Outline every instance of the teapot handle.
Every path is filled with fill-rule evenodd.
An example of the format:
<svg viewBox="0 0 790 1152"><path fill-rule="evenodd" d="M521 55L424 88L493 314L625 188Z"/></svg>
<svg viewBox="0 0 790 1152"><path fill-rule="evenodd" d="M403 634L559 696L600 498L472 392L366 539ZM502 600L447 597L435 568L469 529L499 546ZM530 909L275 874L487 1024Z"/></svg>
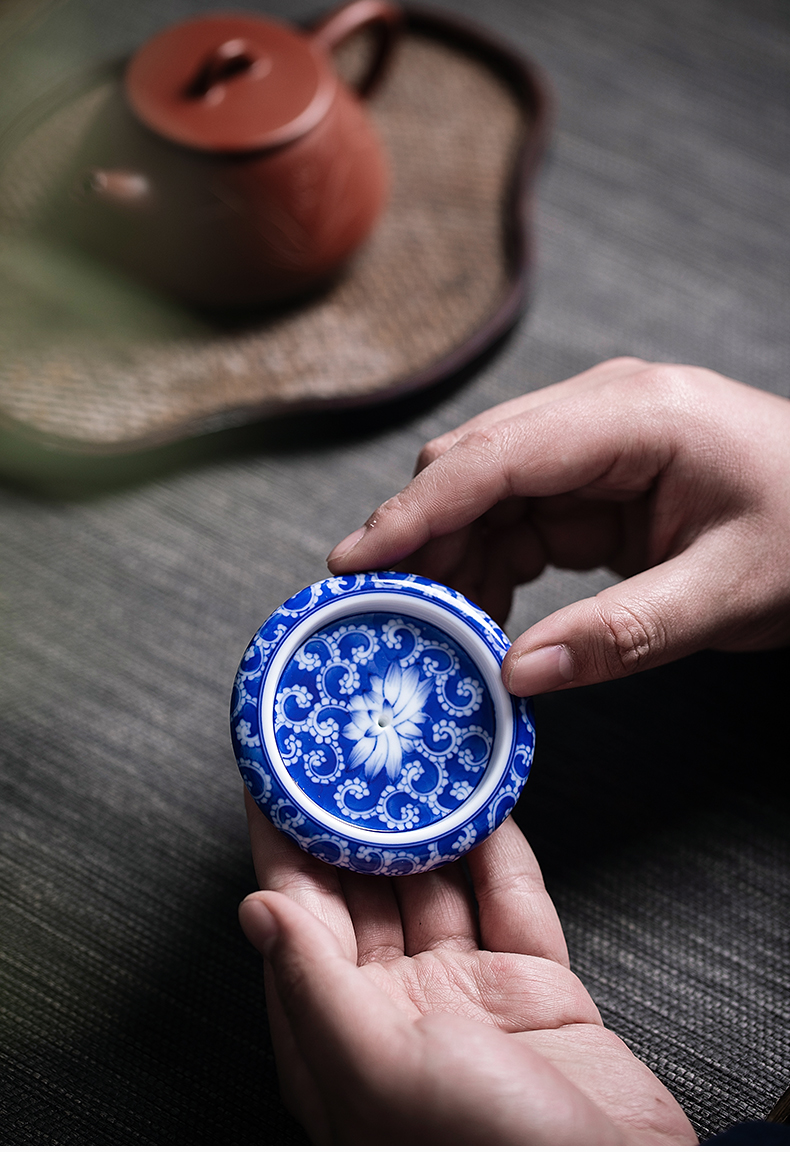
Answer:
<svg viewBox="0 0 790 1152"><path fill-rule="evenodd" d="M330 52L355 33L368 25L375 26L378 34L378 41L368 68L356 85L357 93L363 97L369 96L379 83L396 42L403 19L403 13L399 6L386 0L352 0L322 18L310 31L310 38L322 48Z"/></svg>

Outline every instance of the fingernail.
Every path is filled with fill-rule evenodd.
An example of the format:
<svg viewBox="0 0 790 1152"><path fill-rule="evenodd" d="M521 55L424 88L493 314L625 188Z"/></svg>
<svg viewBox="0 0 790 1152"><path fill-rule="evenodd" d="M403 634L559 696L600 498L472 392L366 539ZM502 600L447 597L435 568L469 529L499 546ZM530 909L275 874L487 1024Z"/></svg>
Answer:
<svg viewBox="0 0 790 1152"><path fill-rule="evenodd" d="M356 546L367 532L367 526L364 526L351 533L338 544L330 553L326 561L328 565L341 559Z"/></svg>
<svg viewBox="0 0 790 1152"><path fill-rule="evenodd" d="M242 928L250 943L265 956L269 956L276 942L278 935L278 925L273 915L264 903L258 898L254 896L246 897L240 906L239 913Z"/></svg>
<svg viewBox="0 0 790 1152"><path fill-rule="evenodd" d="M510 674L507 687L510 692L519 696L526 696L551 691L572 681L574 677L573 661L566 647L562 645L556 645L535 650L518 658Z"/></svg>

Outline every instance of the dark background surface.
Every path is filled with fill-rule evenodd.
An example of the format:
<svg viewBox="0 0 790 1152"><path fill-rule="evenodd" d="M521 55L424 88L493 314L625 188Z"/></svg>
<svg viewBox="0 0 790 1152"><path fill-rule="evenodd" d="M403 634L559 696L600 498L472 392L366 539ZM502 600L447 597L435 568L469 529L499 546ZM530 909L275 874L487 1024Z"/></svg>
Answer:
<svg viewBox="0 0 790 1152"><path fill-rule="evenodd" d="M264 617L296 588L322 577L325 552L407 479L423 441L495 402L565 377L615 353L698 363L787 396L789 389L790 14L779 0L455 0L444 8L476 18L543 65L554 82L560 106L553 147L538 188L536 293L529 314L500 353L463 388L428 411L341 440L249 438L247 448L80 500L0 486L0 1079L0 1140L21 1144L303 1144L305 1137L280 1106L266 1029L259 962L236 928L236 904L254 884L225 715L231 680L246 641ZM574 966L596 997L606 1019L676 1094L702 1135L765 1113L790 1080L790 837L786 729L786 653L745 657L705 654L623 683L539 699L537 764L520 807L568 932ZM126 50L165 22L201 9L192 2L94 3L5 8L4 115L24 105L38 87L93 58ZM609 582L609 575L549 572L519 596L510 632ZM314 5L280 0L264 10L296 19L312 14Z"/></svg>

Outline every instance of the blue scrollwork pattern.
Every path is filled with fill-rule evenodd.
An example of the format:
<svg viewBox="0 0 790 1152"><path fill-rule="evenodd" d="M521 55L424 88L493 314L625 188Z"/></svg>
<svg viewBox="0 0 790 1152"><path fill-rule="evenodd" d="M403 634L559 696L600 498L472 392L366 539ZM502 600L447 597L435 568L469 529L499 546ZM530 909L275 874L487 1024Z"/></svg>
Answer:
<svg viewBox="0 0 790 1152"><path fill-rule="evenodd" d="M438 624L435 612L428 621L421 610L427 600L475 632L500 663L509 644L501 630L476 606L451 589L416 576L389 572L332 578L300 591L271 615L251 641L237 673L231 704L231 732L240 771L253 798L272 821L307 851L332 864L362 872L395 875L424 871L459 857L491 833L511 811L529 774L534 748L534 727L529 701L509 698L514 724L506 769L494 794L475 808L474 793L485 775L497 736L497 713L483 676L466 650ZM274 693L273 732L282 772L274 771L261 737L259 701L271 662L298 624L340 599L348 601L348 613L306 635L282 666ZM375 611L367 598L363 611L354 612L354 599L372 592L397 593L399 610ZM463 805L467 818L440 837L432 837L432 826L443 824ZM331 827L312 816L298 800L306 794L331 818ZM291 790L282 783L283 771L296 787Z"/></svg>

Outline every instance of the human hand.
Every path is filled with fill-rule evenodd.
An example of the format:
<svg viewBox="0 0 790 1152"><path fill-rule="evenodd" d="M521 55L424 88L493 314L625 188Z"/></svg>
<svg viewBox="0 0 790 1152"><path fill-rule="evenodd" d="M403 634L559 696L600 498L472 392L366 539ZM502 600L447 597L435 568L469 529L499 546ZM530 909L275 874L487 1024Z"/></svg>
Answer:
<svg viewBox="0 0 790 1152"><path fill-rule="evenodd" d="M307 856L268 822L247 797L255 869L263 891L250 895L240 906L240 922L249 939L266 956L267 1000L284 1101L315 1142L413 1144L697 1144L693 1129L675 1099L614 1034L605 1029L590 996L569 969L564 935L531 850L511 818L467 857L478 911L460 865L393 880L341 871Z"/></svg>
<svg viewBox="0 0 790 1152"><path fill-rule="evenodd" d="M628 579L546 617L515 640L503 664L503 680L511 693L526 695L607 680L664 663L705 647L744 651L780 646L790 639L790 402L700 368L656 364L627 358L609 361L568 380L492 408L424 447L415 477L405 489L379 507L365 525L336 547L327 561L334 574L397 566L451 584L504 623L515 587L538 576L546 564L581 570L605 566Z"/></svg>

